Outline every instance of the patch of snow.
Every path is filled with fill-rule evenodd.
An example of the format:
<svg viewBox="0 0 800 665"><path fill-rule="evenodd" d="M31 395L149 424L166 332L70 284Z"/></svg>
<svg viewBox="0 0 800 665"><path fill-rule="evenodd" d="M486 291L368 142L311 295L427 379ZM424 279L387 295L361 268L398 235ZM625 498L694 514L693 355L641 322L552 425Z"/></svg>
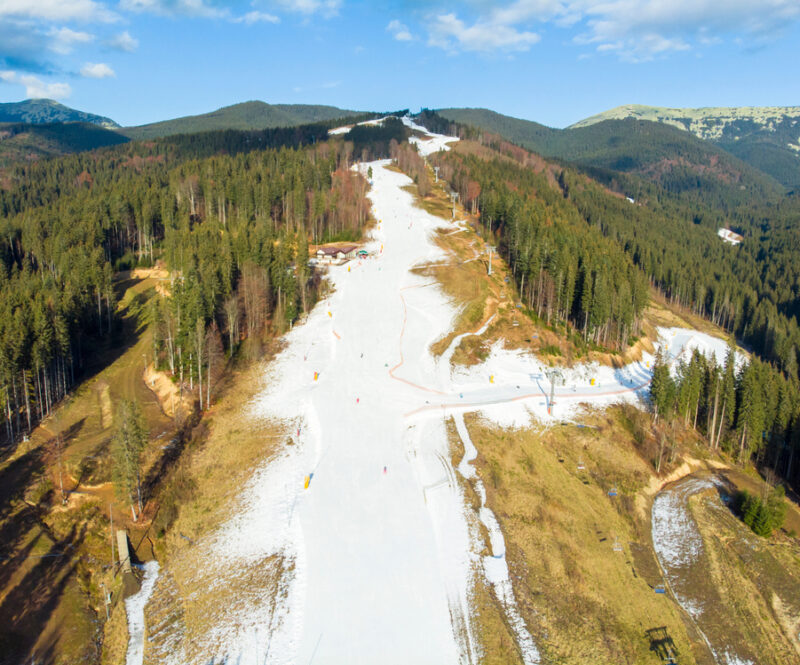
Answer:
<svg viewBox="0 0 800 665"><path fill-rule="evenodd" d="M408 142L415 145L422 156L426 156L444 150L450 149L448 144L460 140L456 137L452 137L436 134L429 131L424 127L416 123L409 116L405 116L401 119L405 125L411 129L425 134L427 136L423 139L416 136L411 136Z"/></svg>
<svg viewBox="0 0 800 665"><path fill-rule="evenodd" d="M729 229L725 228L720 228L718 231L718 235L723 241L728 243L732 245L737 245L741 243L743 239L741 235L737 234Z"/></svg>
<svg viewBox="0 0 800 665"><path fill-rule="evenodd" d="M464 446L465 453L458 467L458 471L464 478L473 480L475 489L480 499L479 518L487 530L490 541L490 554L483 557L483 571L488 582L493 586L511 627L525 665L532 665L540 663L540 654L518 609L506 559L506 553L504 539L500 526L494 514L486 505L486 493L482 481L478 479L472 463L477 456L477 450L470 437L461 413L453 414L458 434Z"/></svg>
<svg viewBox="0 0 800 665"><path fill-rule="evenodd" d="M157 561L153 560L144 564L144 574L140 590L126 599L125 604L129 637L126 659L126 665L142 665L143 661L144 637L144 609L153 591L159 572L159 565Z"/></svg>

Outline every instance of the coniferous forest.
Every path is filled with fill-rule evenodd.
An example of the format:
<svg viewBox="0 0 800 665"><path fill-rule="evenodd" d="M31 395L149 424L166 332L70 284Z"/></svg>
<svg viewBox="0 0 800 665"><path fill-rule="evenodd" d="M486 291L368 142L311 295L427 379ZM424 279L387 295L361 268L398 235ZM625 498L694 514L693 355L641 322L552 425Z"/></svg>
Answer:
<svg viewBox="0 0 800 665"><path fill-rule="evenodd" d="M312 306L320 286L307 267L308 243L357 239L369 214L366 182L348 168L354 159L392 156L421 183L424 164L407 142L406 127L391 119L384 126L355 128L341 140L327 140L328 124L250 131L225 131L167 137L18 166L5 173L0 205L3 246L0 388L7 439L26 434L78 381L92 341L114 336L116 303L113 282L116 271L161 260L170 273L169 298L160 300L154 312L154 353L163 367L197 390L201 406L209 401L208 381L225 353L233 353L242 339L260 336L268 324L280 331ZM800 430L798 375L800 275L793 255L800 243L800 202L795 194L740 203L738 194L728 204L704 203L694 195L683 197L633 175L548 163L497 136L460 126L427 111L421 118L432 130L455 133L492 149L492 158L454 151L431 157L467 209L476 214L512 270L522 303L547 324L562 323L586 344L621 351L638 335L651 286L671 302L718 324L756 354L745 370L691 366L691 389L682 373L673 380L661 411L688 419L687 399L696 413L690 422L706 435L712 449L725 444L740 460L754 455L794 481L797 475L795 459ZM725 225L746 237L738 248L722 244L715 231ZM728 377L726 399L719 399L715 372Z"/></svg>
<svg viewBox="0 0 800 665"><path fill-rule="evenodd" d="M365 180L349 169L352 144L317 142L328 129L311 126L259 132L216 132L189 140L181 136L147 144L134 144L16 167L6 175L6 186L0 193L2 256L0 318L0 389L6 438L13 439L30 431L80 378L84 362L98 340L113 337L117 326L114 281L115 271L163 260L170 273L169 298L162 300L155 312L154 354L175 375L197 387L201 408L209 395L202 392L203 376L209 377L225 348L232 353L243 338L262 333L268 323L282 331L313 304L319 287L307 268L308 243L357 238L369 214ZM251 148L242 147L255 137L261 139Z"/></svg>
<svg viewBox="0 0 800 665"><path fill-rule="evenodd" d="M756 198L742 204L739 190L720 204L716 195L708 203L691 186L689 195L676 194L632 175L547 162L498 136L446 121L435 113L425 112L421 118L430 129L455 134L492 150L485 152L456 150L434 156L432 160L467 208L478 215L484 231L495 240L512 271L523 303L548 324L559 321L585 340L611 350L624 348L638 334L640 319L652 287L669 302L719 325L754 355L736 367L731 356L721 366L698 355L671 377L662 358L652 384L653 414L669 424L680 423L701 433L712 450L725 449L740 463L752 459L796 485L800 477L800 388L799 363L800 268L795 257L800 243L800 198L794 193ZM715 231L725 226L744 235L744 243L734 247L721 242Z"/></svg>

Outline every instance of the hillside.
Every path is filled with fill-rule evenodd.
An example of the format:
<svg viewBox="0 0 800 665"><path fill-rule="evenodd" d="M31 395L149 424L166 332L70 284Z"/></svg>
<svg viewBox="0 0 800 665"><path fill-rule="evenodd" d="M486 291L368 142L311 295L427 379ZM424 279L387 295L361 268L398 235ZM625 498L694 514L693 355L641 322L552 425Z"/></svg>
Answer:
<svg viewBox="0 0 800 665"><path fill-rule="evenodd" d="M133 140L152 139L175 134L192 133L224 129L236 129L243 130L293 126L345 117L355 112L324 105L280 104L273 105L258 101L249 101L218 109L209 113L183 117L139 126L122 128L119 132Z"/></svg>
<svg viewBox="0 0 800 665"><path fill-rule="evenodd" d="M33 159L63 155L127 142L129 139L109 129L85 122L70 122L68 123L36 124L14 123L0 124L0 167L5 167L13 163Z"/></svg>
<svg viewBox="0 0 800 665"><path fill-rule="evenodd" d="M630 173L644 177L676 193L698 193L701 189L706 197L713 196L723 199L740 199L743 191L763 196L776 193L780 187L773 179L723 149L677 128L636 119L608 119L590 125L561 129L549 128L538 123L506 116L484 109L443 109L437 112L447 119L499 134L505 138L542 155L571 161L586 167Z"/></svg>
<svg viewBox="0 0 800 665"><path fill-rule="evenodd" d="M73 109L50 99L30 99L20 102L0 103L0 123L16 123L41 124L75 122L88 123L100 126L107 129L120 127L117 123L109 118Z"/></svg>
<svg viewBox="0 0 800 665"><path fill-rule="evenodd" d="M715 143L754 167L767 173L787 187L794 188L800 186L800 106L778 107L751 107L665 108L640 105L624 105L579 121L567 129L586 127L609 120L632 118L670 125L689 132L702 139Z"/></svg>

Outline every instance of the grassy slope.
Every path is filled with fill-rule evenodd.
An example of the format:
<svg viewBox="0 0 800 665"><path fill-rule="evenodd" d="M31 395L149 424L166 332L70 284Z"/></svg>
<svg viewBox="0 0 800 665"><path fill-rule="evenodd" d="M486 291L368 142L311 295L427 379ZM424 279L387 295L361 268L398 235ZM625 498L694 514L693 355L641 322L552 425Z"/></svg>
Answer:
<svg viewBox="0 0 800 665"><path fill-rule="evenodd" d="M0 615L7 618L0 635L0 664L20 663L29 652L54 665L98 662L102 627L101 580L117 592L120 584L103 568L110 558L108 504L114 502L115 527L123 527L131 520L128 506L117 503L110 485L109 441L114 417L105 405L113 405L121 398L135 398L141 405L151 433L151 444L144 455L148 466L162 454L162 446L174 424L164 416L156 400L141 379L144 355L151 349L147 304L154 292L153 279L118 281L122 326L118 335L96 354L87 370L89 378L79 385L62 407L15 450L4 450L0 459L0 545L4 559L0 561ZM64 508L59 504L59 467L63 472L64 490L73 491L79 478L81 483ZM64 446L60 465L56 449L57 434L61 432ZM140 540L132 531L134 544ZM117 620L115 632L121 632Z"/></svg>
<svg viewBox="0 0 800 665"><path fill-rule="evenodd" d="M25 124L19 123L0 125L0 167L7 166L12 163L36 158L56 156L124 143L129 140L116 132L96 125L82 122L72 122L63 124Z"/></svg>
<svg viewBox="0 0 800 665"><path fill-rule="evenodd" d="M238 129L242 130L292 126L345 117L355 113L331 106L315 105L294 105L282 104L272 105L257 101L250 101L244 103L228 106L209 113L185 117L134 127L127 127L119 130L121 134L135 140L156 138L175 134L190 133L223 129Z"/></svg>

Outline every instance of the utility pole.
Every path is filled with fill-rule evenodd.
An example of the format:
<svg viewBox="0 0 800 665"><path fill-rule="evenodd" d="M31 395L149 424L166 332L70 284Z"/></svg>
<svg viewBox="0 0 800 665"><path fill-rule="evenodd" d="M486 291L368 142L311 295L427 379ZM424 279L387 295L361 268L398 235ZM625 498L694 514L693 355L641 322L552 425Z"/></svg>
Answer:
<svg viewBox="0 0 800 665"><path fill-rule="evenodd" d="M488 275L491 276L492 274L492 252L496 250L496 247L489 245L487 246L488 256Z"/></svg>
<svg viewBox="0 0 800 665"><path fill-rule="evenodd" d="M459 196L458 192L452 191L451 190L452 208L452 219L455 220L456 210L456 200L457 200Z"/></svg>
<svg viewBox="0 0 800 665"><path fill-rule="evenodd" d="M555 369L546 370L545 373L551 384L550 397L548 404L548 415L552 415L553 411L555 391L556 384L561 385L564 383L564 379L561 370L553 368Z"/></svg>
<svg viewBox="0 0 800 665"><path fill-rule="evenodd" d="M112 564L112 571L116 561L115 554L114 536L113 521L113 517L112 506L110 502L109 504L110 529L111 534L111 538L112 558L111 562Z"/></svg>

